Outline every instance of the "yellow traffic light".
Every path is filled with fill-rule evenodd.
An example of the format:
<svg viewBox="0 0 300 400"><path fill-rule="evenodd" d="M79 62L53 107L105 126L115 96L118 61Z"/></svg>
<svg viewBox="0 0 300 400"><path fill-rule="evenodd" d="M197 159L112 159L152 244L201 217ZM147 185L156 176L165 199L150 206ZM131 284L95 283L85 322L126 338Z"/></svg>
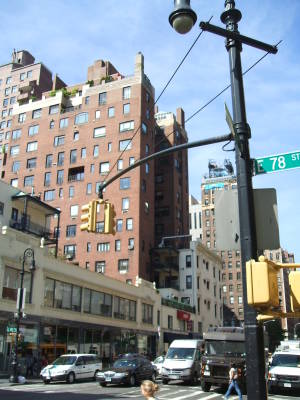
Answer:
<svg viewBox="0 0 300 400"><path fill-rule="evenodd" d="M113 204L106 202L104 205L104 233L107 234L111 234L115 235L115 217L116 215Z"/></svg>
<svg viewBox="0 0 300 400"><path fill-rule="evenodd" d="M96 232L96 228L97 210L97 200L93 200L86 204L81 207L81 210L84 214L81 215L81 219L84 223L80 225L80 231Z"/></svg>
<svg viewBox="0 0 300 400"><path fill-rule="evenodd" d="M247 292L248 304L260 310L279 306L279 302L278 285L277 274L280 267L266 259L264 256L260 256L258 262L251 260L246 263Z"/></svg>
<svg viewBox="0 0 300 400"><path fill-rule="evenodd" d="M290 295L291 307L291 311L294 312L300 311L300 271L291 271L289 275Z"/></svg>

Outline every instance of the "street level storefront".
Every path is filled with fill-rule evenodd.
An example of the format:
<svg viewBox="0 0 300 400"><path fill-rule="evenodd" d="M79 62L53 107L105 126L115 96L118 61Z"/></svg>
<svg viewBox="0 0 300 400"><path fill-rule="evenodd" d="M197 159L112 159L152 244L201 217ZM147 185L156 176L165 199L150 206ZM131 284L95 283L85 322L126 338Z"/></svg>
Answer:
<svg viewBox="0 0 300 400"><path fill-rule="evenodd" d="M48 318L32 316L29 315L21 321L18 345L19 362L23 373L26 374L26 357L31 356L33 367L32 375L38 375L44 361L51 362L62 354L83 353L92 353L100 356L104 365L108 365L120 354L131 352L135 352L143 354L155 355L156 351L156 334L147 332L88 324L73 321L49 319ZM8 371L10 366L11 355L14 344L16 333L15 323L13 319L13 314L0 311L0 370L4 371Z"/></svg>

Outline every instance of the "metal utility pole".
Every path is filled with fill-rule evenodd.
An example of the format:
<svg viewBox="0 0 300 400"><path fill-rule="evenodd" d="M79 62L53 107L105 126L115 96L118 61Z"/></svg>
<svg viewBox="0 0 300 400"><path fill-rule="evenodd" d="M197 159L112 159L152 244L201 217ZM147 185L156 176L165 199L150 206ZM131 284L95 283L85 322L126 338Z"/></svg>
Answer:
<svg viewBox="0 0 300 400"><path fill-rule="evenodd" d="M221 21L226 25L226 29L213 25L208 22L200 22L200 28L204 31L208 31L226 38L226 46L229 56L233 117L235 136L235 144L239 213L242 263L243 299L244 307L244 324L246 344L247 390L249 400L263 400L267 398L265 374L263 326L257 323L256 311L248 305L246 283L246 261L257 258L257 248L253 193L252 184L252 169L249 151L250 128L247 123L241 60L242 43L273 54L277 53L277 47L270 45L240 34L238 30L238 23L242 17L241 12L235 8L235 0L225 0L225 10L221 15ZM174 11L170 14L169 21L173 28L180 33L187 33L189 27L195 23L195 13L190 7L190 0L174 0ZM181 30L181 21L185 28Z"/></svg>

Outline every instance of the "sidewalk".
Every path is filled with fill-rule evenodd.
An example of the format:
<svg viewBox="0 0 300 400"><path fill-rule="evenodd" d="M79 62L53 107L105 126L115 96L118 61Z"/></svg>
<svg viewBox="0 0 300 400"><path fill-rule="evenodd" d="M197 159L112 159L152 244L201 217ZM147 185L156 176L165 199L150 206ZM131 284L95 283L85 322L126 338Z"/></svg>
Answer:
<svg viewBox="0 0 300 400"><path fill-rule="evenodd" d="M13 383L9 382L9 378L5 378L1 377L0 380L0 387L14 386L19 385L23 385L25 384ZM28 384L41 384L43 381L39 378L33 378L31 379L26 380L25 385Z"/></svg>

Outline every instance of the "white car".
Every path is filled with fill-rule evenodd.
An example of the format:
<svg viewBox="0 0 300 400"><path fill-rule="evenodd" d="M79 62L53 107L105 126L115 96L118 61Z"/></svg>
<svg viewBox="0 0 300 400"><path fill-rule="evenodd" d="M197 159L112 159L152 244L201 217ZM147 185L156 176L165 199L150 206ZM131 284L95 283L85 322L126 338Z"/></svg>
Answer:
<svg viewBox="0 0 300 400"><path fill-rule="evenodd" d="M270 393L275 391L280 388L283 389L300 389L300 348L299 350L277 351L273 354L269 370L268 379L268 388Z"/></svg>
<svg viewBox="0 0 300 400"><path fill-rule="evenodd" d="M94 354L70 354L66 355L62 355L51 364L42 369L41 373L41 377L45 383L49 383L52 381L64 381L64 380L68 383L73 383L77 379L96 378L96 374L102 369L102 363L100 359Z"/></svg>
<svg viewBox="0 0 300 400"><path fill-rule="evenodd" d="M152 364L155 368L157 373L157 377L159 375L161 375L162 370L162 366L165 359L165 356L160 356L156 358L152 363Z"/></svg>

